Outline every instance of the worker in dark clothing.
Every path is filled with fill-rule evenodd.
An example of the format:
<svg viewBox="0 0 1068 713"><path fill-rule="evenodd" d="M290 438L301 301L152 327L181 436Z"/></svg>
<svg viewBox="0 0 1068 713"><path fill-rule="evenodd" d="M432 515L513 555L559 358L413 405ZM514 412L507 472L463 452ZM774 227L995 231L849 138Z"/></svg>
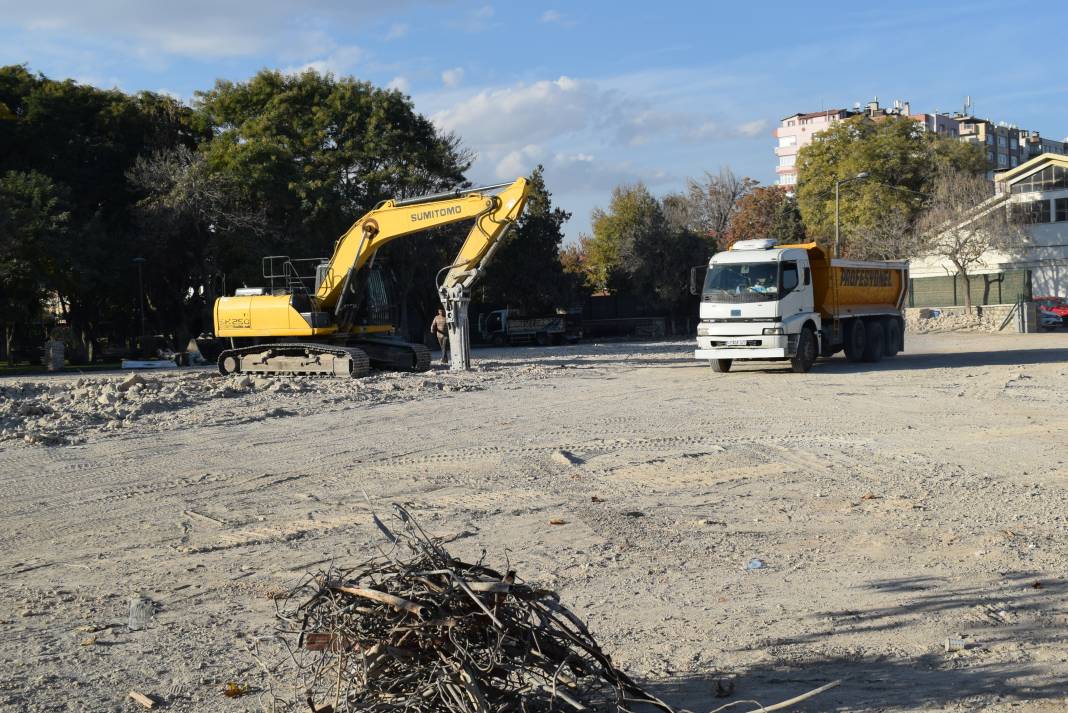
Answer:
<svg viewBox="0 0 1068 713"><path fill-rule="evenodd" d="M442 351L441 364L449 364L449 340L445 310L442 308L438 308L437 313L431 324L431 331L433 336L437 338L440 347Z"/></svg>

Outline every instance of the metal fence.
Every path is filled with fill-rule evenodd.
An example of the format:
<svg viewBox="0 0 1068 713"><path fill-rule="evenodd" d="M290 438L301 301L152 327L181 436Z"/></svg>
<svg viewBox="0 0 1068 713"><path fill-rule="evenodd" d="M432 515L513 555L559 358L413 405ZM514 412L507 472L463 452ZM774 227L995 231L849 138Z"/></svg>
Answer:
<svg viewBox="0 0 1068 713"><path fill-rule="evenodd" d="M970 275L971 305L983 305L1009 304L1030 300L1032 296L1031 270L1011 270L1002 272ZM965 304L965 281L959 276L915 278L910 279L908 303L909 307L939 307L960 306Z"/></svg>

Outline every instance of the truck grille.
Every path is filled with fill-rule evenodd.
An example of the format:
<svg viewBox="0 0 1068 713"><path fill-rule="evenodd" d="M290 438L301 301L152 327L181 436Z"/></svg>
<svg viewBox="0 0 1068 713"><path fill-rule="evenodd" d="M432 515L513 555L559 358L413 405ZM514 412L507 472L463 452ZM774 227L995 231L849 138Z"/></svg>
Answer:
<svg viewBox="0 0 1068 713"><path fill-rule="evenodd" d="M711 340L710 343L712 347L717 347L724 348L760 346L762 345L762 339L750 339L746 341L745 345L734 344L730 344L725 340Z"/></svg>

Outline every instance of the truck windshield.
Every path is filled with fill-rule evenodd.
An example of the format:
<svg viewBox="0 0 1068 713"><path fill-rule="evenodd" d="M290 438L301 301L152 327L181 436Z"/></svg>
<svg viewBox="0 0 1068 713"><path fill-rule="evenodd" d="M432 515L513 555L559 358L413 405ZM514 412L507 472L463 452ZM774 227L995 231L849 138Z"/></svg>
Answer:
<svg viewBox="0 0 1068 713"><path fill-rule="evenodd" d="M736 303L770 301L778 300L780 296L779 283L779 264L775 262L761 262L759 263L731 263L714 265L707 271L703 291L703 300L709 302L719 302Z"/></svg>

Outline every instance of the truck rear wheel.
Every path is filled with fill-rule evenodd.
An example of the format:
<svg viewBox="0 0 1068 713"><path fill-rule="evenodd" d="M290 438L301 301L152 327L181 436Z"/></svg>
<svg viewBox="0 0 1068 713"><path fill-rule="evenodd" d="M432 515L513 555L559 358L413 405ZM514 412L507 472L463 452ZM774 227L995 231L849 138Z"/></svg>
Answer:
<svg viewBox="0 0 1068 713"><path fill-rule="evenodd" d="M866 325L867 334L865 347L863 351L863 361L873 363L880 361L884 355L885 335L885 331L883 327L882 320L873 320Z"/></svg>
<svg viewBox="0 0 1068 713"><path fill-rule="evenodd" d="M884 346L884 356L889 358L897 355L901 349L902 339L902 335L900 321L896 318L890 318L884 319L884 330L886 339Z"/></svg>
<svg viewBox="0 0 1068 713"><path fill-rule="evenodd" d="M817 342L816 337L812 329L805 327L799 335L795 356L791 360L791 368L794 373L807 373L813 365L817 357Z"/></svg>
<svg viewBox="0 0 1068 713"><path fill-rule="evenodd" d="M846 357L850 362L859 362L863 360L866 349L867 339L865 326L862 320L858 319L853 319L847 326L847 331L844 349Z"/></svg>
<svg viewBox="0 0 1068 713"><path fill-rule="evenodd" d="M717 373L726 373L730 371L733 359L712 359L711 364L713 371Z"/></svg>

